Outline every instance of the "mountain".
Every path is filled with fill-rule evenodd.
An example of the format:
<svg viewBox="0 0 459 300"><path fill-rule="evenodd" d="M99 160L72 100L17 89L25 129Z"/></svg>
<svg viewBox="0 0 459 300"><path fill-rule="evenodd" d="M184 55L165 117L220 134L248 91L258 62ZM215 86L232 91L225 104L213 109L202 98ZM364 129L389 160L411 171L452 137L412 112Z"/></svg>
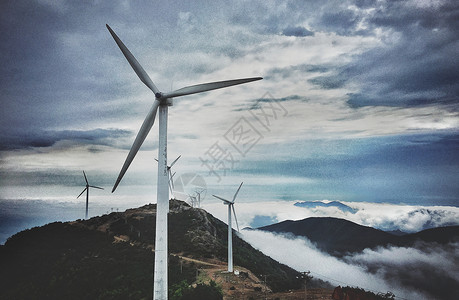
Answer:
<svg viewBox="0 0 459 300"><path fill-rule="evenodd" d="M319 201L305 201L301 202L296 202L293 206L310 208L323 207L336 207L342 211L345 212L349 212L353 214L355 214L358 210L350 207L338 201L325 202Z"/></svg>
<svg viewBox="0 0 459 300"><path fill-rule="evenodd" d="M410 247L417 242L434 242L444 244L459 238L459 226L452 226L429 229L413 234L397 235L386 232L370 227L360 225L347 220L337 218L325 217L314 217L296 221L290 220L262 227L256 228L260 230L279 233L288 233L297 236L302 236L307 238L317 245L318 248L331 254L337 256L342 256L348 253L359 252L367 248L375 248L379 246L385 246L390 245Z"/></svg>
<svg viewBox="0 0 459 300"><path fill-rule="evenodd" d="M401 236L406 235L409 233L399 230L401 229L396 229L398 230L393 230L387 231L385 232L392 234L392 235Z"/></svg>
<svg viewBox="0 0 459 300"><path fill-rule="evenodd" d="M355 252L360 251L366 248L372 248L381 244L390 242L394 236L390 234L370 227L362 226L346 220L342 219L327 217L314 217L296 221L289 220L274 224L258 228L260 230L281 233L290 233L297 236L302 236L307 238L316 244L322 250L334 255L341 255L347 252Z"/></svg>
<svg viewBox="0 0 459 300"><path fill-rule="evenodd" d="M150 205L85 220L62 223L58 222L24 231L10 237L0 249L0 280L5 288L0 289L0 299L150 299L152 294L156 205ZM233 244L235 269L239 269L244 279L235 276L229 281L228 275L221 271L226 268L227 244L227 225L201 209L192 208L182 201L171 200L169 218L169 283L170 289L186 286L196 281L196 273L201 281L219 280L227 285L233 283L232 292L237 293L238 288L242 289L247 285L251 291L261 291L263 286L256 277L262 274L269 274L267 284L272 292L301 288L298 272L271 259L249 245L235 234L233 238Z"/></svg>

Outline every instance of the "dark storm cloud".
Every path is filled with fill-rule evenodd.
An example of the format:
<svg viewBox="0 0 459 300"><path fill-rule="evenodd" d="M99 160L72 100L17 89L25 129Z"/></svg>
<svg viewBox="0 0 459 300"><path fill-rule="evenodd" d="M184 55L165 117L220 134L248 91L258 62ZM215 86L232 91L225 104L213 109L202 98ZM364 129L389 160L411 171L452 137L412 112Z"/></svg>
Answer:
<svg viewBox="0 0 459 300"><path fill-rule="evenodd" d="M2 68L0 75L0 84L2 91L0 98L0 130L2 134L2 148L5 149L5 138L14 143L11 147L34 146L44 146L54 143L55 138L45 132L53 128L70 128L81 127L81 124L96 123L103 119L111 121L121 116L135 112L133 107L125 107L113 103L113 99L132 95L130 81L119 75L130 66L121 64L116 73L111 67L111 55L120 55L104 24L111 21L116 24L126 22L130 24L131 40L138 38L138 21L146 18L155 20L160 24L155 27L158 33L163 31L164 27L176 22L176 17L172 18L167 14L151 8L168 4L154 4L146 0L144 10L132 11L126 2L106 1L89 3L84 1L20 1L1 1L0 8L0 62ZM26 134L22 143L17 137L17 132L30 131L29 127L40 132L37 138Z"/></svg>
<svg viewBox="0 0 459 300"><path fill-rule="evenodd" d="M99 145L110 145L110 140L122 137L129 137L133 132L117 129L93 129L95 130L83 131L72 130L54 131L35 131L18 133L14 135L0 134L3 135L1 138L0 150L9 150L36 147L49 147L60 141L65 140L73 141L75 143L79 143Z"/></svg>
<svg viewBox="0 0 459 300"><path fill-rule="evenodd" d="M319 76L321 77L316 77L307 81L311 83L319 86L323 89L335 89L343 87L347 80L341 76Z"/></svg>
<svg viewBox="0 0 459 300"><path fill-rule="evenodd" d="M361 32L356 32L358 23L362 20L360 18L353 10L344 10L335 12L334 11L326 12L322 15L319 25L326 28L330 29L335 32L341 35L353 35L358 34Z"/></svg>
<svg viewBox="0 0 459 300"><path fill-rule="evenodd" d="M314 34L314 32L310 31L307 29L303 27L299 26L289 26L282 31L282 34L286 36L293 36L300 37L313 36Z"/></svg>
<svg viewBox="0 0 459 300"><path fill-rule="evenodd" d="M387 40L383 39L384 45L375 48L355 57L354 62L346 66L335 80L346 78L350 82L357 83L360 87L360 92L350 96L349 103L353 106L381 105L398 106L412 106L442 103L458 105L457 96L459 92L459 70L456 66L459 62L458 52L459 44L458 34L459 30L459 3L455 1L444 1L438 6L421 7L410 5L405 1L389 1L382 2L383 6L378 8L374 14L365 17L365 21L369 30L378 28L384 31L389 31L391 36ZM350 16L341 22L347 28L351 28L353 23L349 22ZM354 34L360 34L357 29Z"/></svg>

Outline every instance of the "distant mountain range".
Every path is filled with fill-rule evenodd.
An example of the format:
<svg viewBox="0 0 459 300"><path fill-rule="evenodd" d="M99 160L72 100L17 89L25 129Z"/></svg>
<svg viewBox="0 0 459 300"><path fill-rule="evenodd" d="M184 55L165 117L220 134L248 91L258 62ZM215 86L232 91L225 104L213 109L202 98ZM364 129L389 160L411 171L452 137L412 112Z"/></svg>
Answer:
<svg viewBox="0 0 459 300"><path fill-rule="evenodd" d="M307 238L317 245L319 249L339 257L348 253L359 252L367 248L375 248L379 246L385 246L392 245L397 246L410 247L419 242L435 242L440 244L444 244L455 240L459 240L459 226L454 226L435 228L424 230L417 233L407 234L394 234L369 227L360 225L347 220L329 217L314 217L296 221L289 220L270 225L257 228L259 230L280 233L287 233Z"/></svg>
<svg viewBox="0 0 459 300"><path fill-rule="evenodd" d="M301 202L296 202L293 206L310 208L323 207L336 207L342 211L345 212L355 213L359 210L349 207L349 206L337 201L326 202L318 201L305 201Z"/></svg>

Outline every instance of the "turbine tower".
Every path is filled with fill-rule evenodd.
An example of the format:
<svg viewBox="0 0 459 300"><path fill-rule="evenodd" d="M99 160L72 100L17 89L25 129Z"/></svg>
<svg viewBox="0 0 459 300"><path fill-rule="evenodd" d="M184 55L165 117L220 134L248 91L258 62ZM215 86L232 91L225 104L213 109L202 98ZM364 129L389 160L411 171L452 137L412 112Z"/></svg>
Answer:
<svg viewBox="0 0 459 300"><path fill-rule="evenodd" d="M90 186L92 188L102 189L103 191L103 188L95 186L89 185L85 172L83 170L84 177L86 182L86 186L84 190L81 192L77 198L78 199L86 190L86 202L85 219L89 218L88 217L88 210L89 190Z"/></svg>
<svg viewBox="0 0 459 300"><path fill-rule="evenodd" d="M239 79L207 83L189 86L167 93L163 93L159 90L139 63L110 27L106 25L110 33L125 57L140 79L149 89L153 91L155 98L151 107L136 137L113 188L112 192L114 192L128 168L153 125L157 111L159 110L159 129L158 162L157 200L155 247L154 284L153 299L160 300L167 299L168 295L168 261L167 238L167 214L169 210L169 200L167 158L167 128L168 106L172 106L172 98L182 96L199 93L245 83L262 79L261 77Z"/></svg>
<svg viewBox="0 0 459 300"><path fill-rule="evenodd" d="M231 209L233 212L237 227L238 232L239 232L239 228L235 211L234 207L234 203L237 196L242 186L243 182L242 181L239 187L233 197L233 200L231 201L215 195L213 195L214 197L219 199L222 200L224 205L228 205L228 272L233 272L233 260L232 241L232 230Z"/></svg>

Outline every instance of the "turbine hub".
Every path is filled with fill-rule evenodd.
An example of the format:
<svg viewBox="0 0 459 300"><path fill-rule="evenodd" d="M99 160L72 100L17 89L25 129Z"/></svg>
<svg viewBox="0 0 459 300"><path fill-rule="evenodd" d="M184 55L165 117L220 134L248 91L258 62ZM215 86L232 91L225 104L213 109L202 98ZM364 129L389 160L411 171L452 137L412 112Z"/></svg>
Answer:
<svg viewBox="0 0 459 300"><path fill-rule="evenodd" d="M162 93L161 92L157 92L156 94L155 92L155 97L159 99L162 98Z"/></svg>

